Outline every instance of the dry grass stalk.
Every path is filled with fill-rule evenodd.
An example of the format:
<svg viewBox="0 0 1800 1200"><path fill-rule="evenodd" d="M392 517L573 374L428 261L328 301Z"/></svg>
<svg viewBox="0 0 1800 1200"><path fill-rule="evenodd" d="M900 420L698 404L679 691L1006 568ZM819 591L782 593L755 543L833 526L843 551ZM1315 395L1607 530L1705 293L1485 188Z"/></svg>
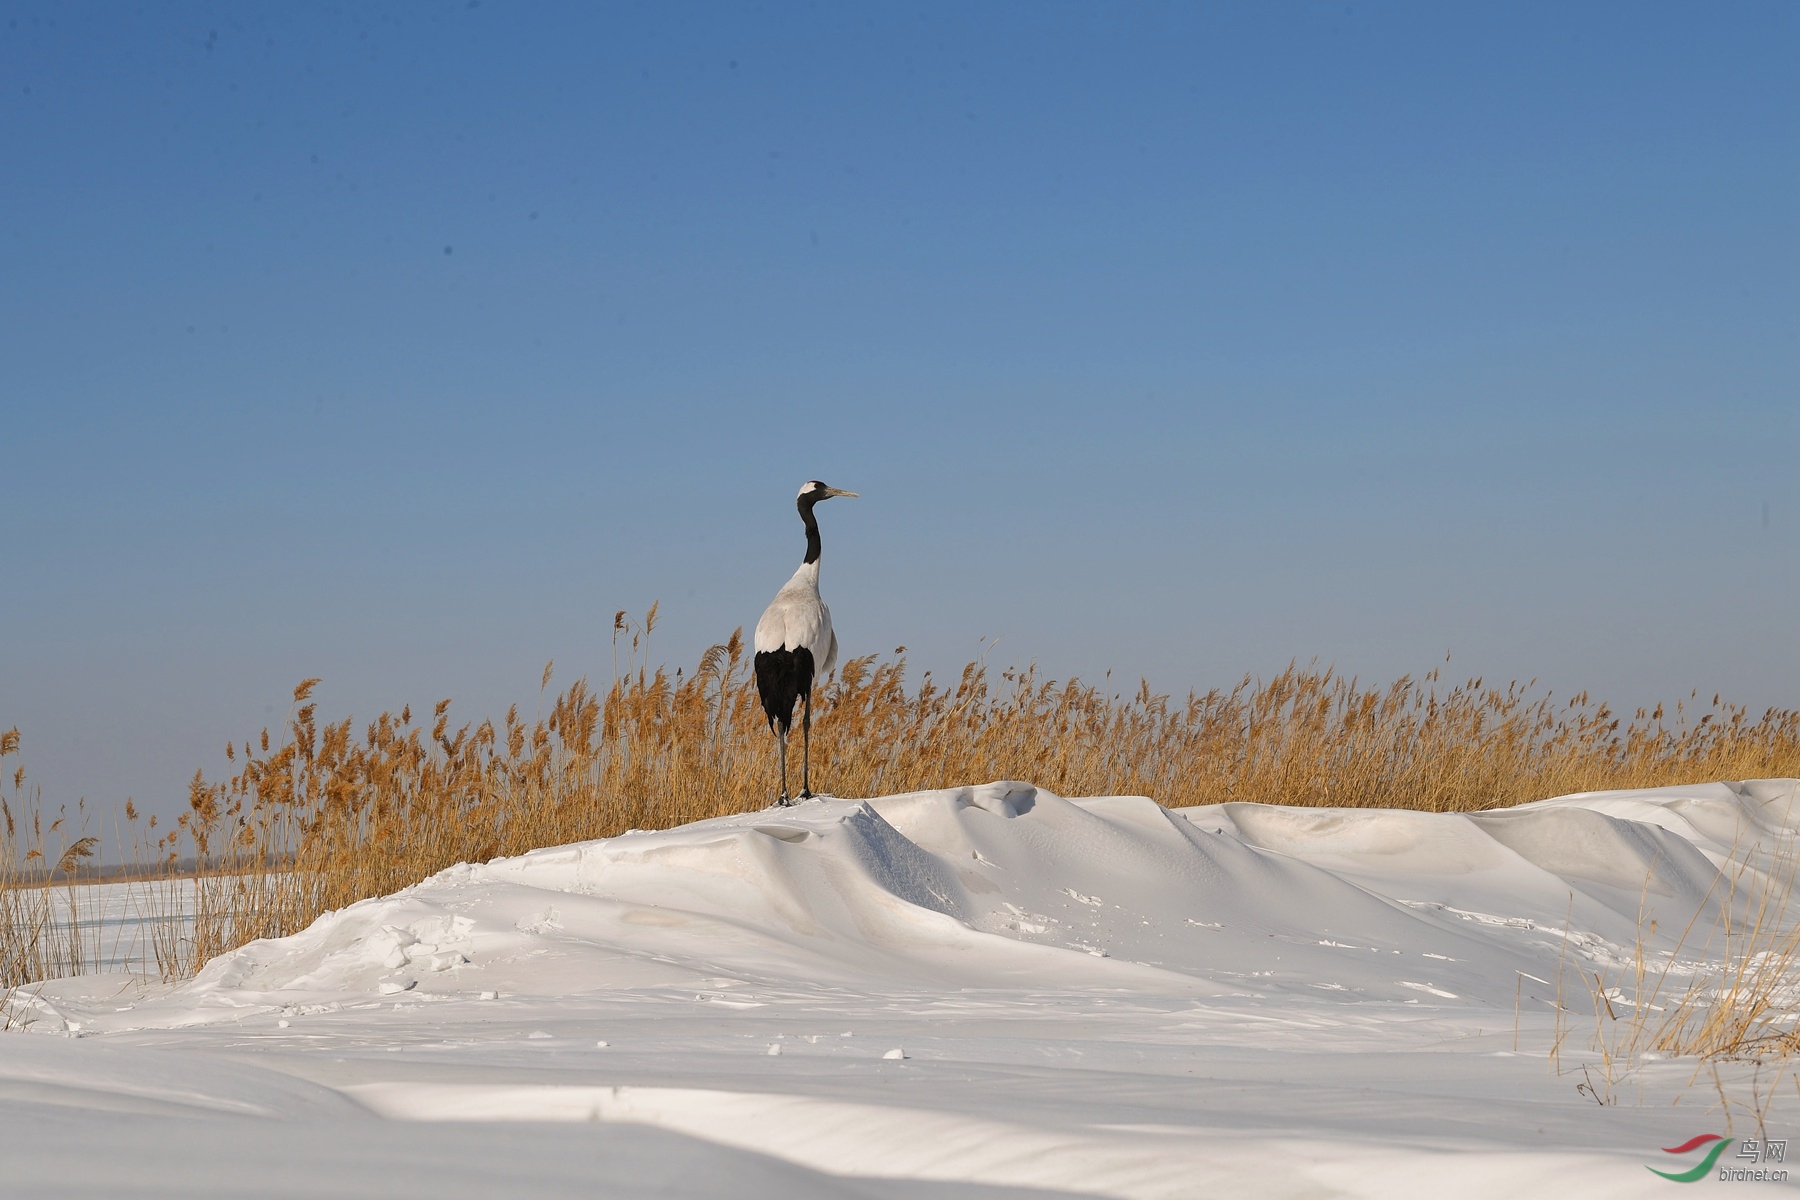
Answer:
<svg viewBox="0 0 1800 1200"><path fill-rule="evenodd" d="M1471 811L1581 790L1800 773L1800 713L1773 710L1756 720L1732 705L1640 711L1629 723L1583 694L1560 706L1523 684L1491 689L1478 679L1445 688L1437 672L1375 688L1310 665L1175 702L1142 686L1130 696L1042 677L1035 668L994 673L974 662L948 687L927 676L908 692L903 647L891 658L852 658L821 688L813 732L813 776L838 795L874 795L1000 778L1025 778L1064 794L1145 793L1171 806L1233 801ZM363 723L319 721L311 679L299 685L285 729L227 749L237 773L218 782L196 774L180 821L142 844L171 870L190 855L199 865L193 937L158 946L165 975L189 975L210 957L252 939L298 931L322 912L403 887L453 863L761 808L773 800L776 751L754 691L741 631L707 651L691 674L646 665L655 610L640 624L618 614L614 640L628 639L626 666L603 695L580 680L555 696L545 717L451 726L448 700L416 723L410 708Z"/></svg>
<svg viewBox="0 0 1800 1200"><path fill-rule="evenodd" d="M1800 773L1800 714L1774 710L1753 722L1745 710L1715 702L1704 713L1641 711L1628 724L1584 694L1561 706L1519 684L1492 690L1477 679L1441 690L1438 673L1370 689L1327 669L1291 667L1269 681L1191 695L1180 705L1142 686L1129 698L1074 681L1059 684L1030 669L991 673L971 663L950 688L927 676L909 693L902 650L891 659L853 658L822 688L812 742L816 775L838 794L873 795L993 778L1026 778L1065 794L1146 793L1171 806L1229 800L1447 810L1484 809L1572 791ZM321 726L304 681L284 738L243 746L240 772L217 784L195 776L189 811L162 844L172 858L185 843L206 866L191 959L168 967L183 974L230 945L301 928L320 912L400 888L452 863L760 808L771 800L776 753L751 682L741 631L707 651L691 675L638 664L655 612L640 625L619 616L614 632L631 637L627 666L603 696L580 680L555 697L545 718L451 727L447 700L418 724L408 709L367 722L358 738L349 719Z"/></svg>
<svg viewBox="0 0 1800 1200"><path fill-rule="evenodd" d="M1733 869L1716 877L1717 918L1711 926L1701 927L1699 913L1652 968L1642 932L1631 963L1612 983L1597 973L1590 988L1595 1000L1595 1043L1609 1084L1626 1076L1645 1052L1703 1060L1785 1061L1800 1053L1800 925L1791 909L1800 875L1800 845L1789 831L1793 812L1787 812L1780 831L1766 832L1732 848ZM1654 922L1646 930L1654 938Z"/></svg>
<svg viewBox="0 0 1800 1200"><path fill-rule="evenodd" d="M21 736L16 728L0 732L0 770L7 777L0 784L0 996L26 982L80 973L98 957L95 931L84 932L79 918L81 895L74 878L77 868L95 853L99 839L79 832L85 822L85 806L79 806L73 822L62 810L45 827L41 797L35 787L28 788L24 767L17 762ZM10 1023L9 1010L0 1015Z"/></svg>

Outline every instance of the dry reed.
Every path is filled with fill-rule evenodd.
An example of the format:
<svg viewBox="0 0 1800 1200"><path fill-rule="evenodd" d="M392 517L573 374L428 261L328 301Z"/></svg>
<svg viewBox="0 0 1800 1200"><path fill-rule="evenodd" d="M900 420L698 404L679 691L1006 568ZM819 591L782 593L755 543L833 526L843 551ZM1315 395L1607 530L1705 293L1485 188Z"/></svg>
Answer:
<svg viewBox="0 0 1800 1200"><path fill-rule="evenodd" d="M41 797L35 787L27 789L25 768L17 761L21 736L15 728L0 732L0 771L8 776L0 788L0 999L25 982L80 973L98 957L91 930L85 936L79 919L81 894L74 878L78 867L95 853L99 839L84 832L85 805L79 805L73 820L62 810L45 827ZM0 1003L0 1026L11 1022L10 1009Z"/></svg>
<svg viewBox="0 0 1800 1200"><path fill-rule="evenodd" d="M1639 712L1628 722L1584 693L1560 705L1524 684L1491 689L1479 679L1445 687L1437 671L1376 688L1313 665L1175 701L1142 685L1132 694L1043 678L1035 667L998 672L973 662L947 687L928 674L909 692L903 647L890 658L851 658L820 689L812 736L813 778L838 795L874 795L1001 778L1022 778L1067 795L1143 793L1171 806L1231 801L1472 811L1580 790L1800 774L1800 713L1773 709L1759 718L1718 700ZM363 723L320 721L310 679L298 686L285 728L226 748L236 774L216 781L195 773L187 813L139 843L171 869L190 858L199 866L192 936L157 948L165 975L180 976L249 939L295 932L323 912L400 888L454 863L760 808L774 799L777 754L752 683L741 631L707 651L691 674L642 663L655 609L641 623L615 618L615 649L624 638L628 661L604 694L579 680L549 700L548 715L452 726L448 700L419 722L408 707ZM0 943L12 937L0 908Z"/></svg>
<svg viewBox="0 0 1800 1200"><path fill-rule="evenodd" d="M1778 831L1748 827L1730 855L1731 868L1718 874L1708 899L1716 904L1716 918L1704 923L1699 912L1668 949L1653 953L1646 944L1655 941L1655 922L1640 922L1640 935L1631 963L1621 970L1584 977L1594 1004L1594 1043L1603 1086L1590 1085L1590 1094L1604 1102L1649 1053L1702 1060L1785 1061L1800 1053L1800 925L1791 911L1800 877L1800 842L1791 831L1796 796L1790 796Z"/></svg>

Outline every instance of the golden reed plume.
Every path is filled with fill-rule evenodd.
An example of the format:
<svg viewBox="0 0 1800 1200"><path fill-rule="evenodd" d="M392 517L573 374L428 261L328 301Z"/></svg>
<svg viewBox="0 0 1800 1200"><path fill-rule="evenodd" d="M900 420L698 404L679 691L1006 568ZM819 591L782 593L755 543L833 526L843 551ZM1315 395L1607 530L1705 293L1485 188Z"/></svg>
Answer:
<svg viewBox="0 0 1800 1200"><path fill-rule="evenodd" d="M904 650L849 660L820 689L811 739L815 777L835 795L870 796L1005 778L1025 779L1065 795L1144 794L1171 806L1233 801L1451 811L1492 808L1575 791L1800 774L1800 713L1774 709L1753 720L1745 708L1697 700L1622 717L1583 693L1561 704L1516 682L1498 689L1476 679L1446 687L1437 671L1374 688L1313 664L1174 701L1142 684L1132 694L1043 678L1035 667L997 673L973 662L947 687L928 675L908 691ZM413 723L411 706L364 721L319 722L311 678L298 685L286 728L226 747L237 773L219 781L194 775L187 812L139 850L171 871L191 861L199 874L194 937L159 949L165 975L189 975L209 958L254 938L294 933L326 911L401 888L455 863L761 808L774 800L776 750L747 668L742 630L705 652L691 675L640 662L655 611L638 624L618 615L614 639L630 634L630 658L604 695L579 679L555 696L547 715L527 724L513 707L502 721L452 726L449 700L434 705L429 728ZM18 861L10 832L5 859Z"/></svg>

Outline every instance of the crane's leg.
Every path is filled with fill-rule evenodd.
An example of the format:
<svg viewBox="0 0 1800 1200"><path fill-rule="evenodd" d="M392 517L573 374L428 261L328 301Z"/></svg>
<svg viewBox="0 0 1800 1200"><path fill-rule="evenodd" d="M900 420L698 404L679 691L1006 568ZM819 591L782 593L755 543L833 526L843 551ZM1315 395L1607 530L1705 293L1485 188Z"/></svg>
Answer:
<svg viewBox="0 0 1800 1200"><path fill-rule="evenodd" d="M800 797L808 800L813 794L810 789L809 753L810 749L810 698L811 688L809 687L804 698L803 723L803 785Z"/></svg>
<svg viewBox="0 0 1800 1200"><path fill-rule="evenodd" d="M778 804L785 806L791 803L788 791L786 756L786 733L777 729L780 763L781 783Z"/></svg>

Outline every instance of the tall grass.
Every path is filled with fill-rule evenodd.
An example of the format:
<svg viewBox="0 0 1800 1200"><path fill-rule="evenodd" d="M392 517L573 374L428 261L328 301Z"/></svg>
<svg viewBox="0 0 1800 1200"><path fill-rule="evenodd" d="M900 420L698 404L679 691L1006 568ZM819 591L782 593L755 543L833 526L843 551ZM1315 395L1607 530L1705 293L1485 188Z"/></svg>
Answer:
<svg viewBox="0 0 1800 1200"><path fill-rule="evenodd" d="M1708 900L1716 903L1717 919L1703 923L1698 913L1668 949L1653 953L1646 944L1655 939L1655 923L1640 919L1640 937L1630 964L1582 977L1592 1001L1599 1080L1588 1074L1587 1093L1604 1104L1613 1102L1617 1087L1649 1053L1702 1060L1786 1061L1800 1053L1800 925L1792 911L1800 878L1800 842L1788 831L1800 793L1790 793L1779 830L1746 829L1730 856L1730 867L1716 875Z"/></svg>
<svg viewBox="0 0 1800 1200"><path fill-rule="evenodd" d="M0 770L8 776L0 785L0 999L24 982L80 973L98 957L93 933L84 935L80 916L81 893L74 880L78 867L95 853L99 839L84 832L85 805L79 806L74 820L61 810L45 827L43 800L35 787L27 788L25 769L18 761L20 734L16 728L0 732ZM0 1026L10 1021L10 1010L0 1004Z"/></svg>
<svg viewBox="0 0 1800 1200"><path fill-rule="evenodd" d="M1584 694L1560 703L1524 684L1488 687L1480 678L1446 686L1438 671L1372 687L1323 667L1294 665L1272 678L1172 699L1140 685L1134 693L1043 677L1035 667L995 672L971 662L951 684L926 676L909 690L903 650L848 660L820 689L812 736L813 779L836 795L874 795L1000 778L1024 778L1064 794L1145 793L1170 806L1232 801L1473 811L1577 790L1800 774L1800 713L1773 709L1757 719L1716 697L1622 717ZM447 699L418 719L409 707L365 721L320 719L312 679L299 684L285 725L226 748L233 774L217 780L195 773L187 810L173 827L139 832L141 851L168 865L198 863L193 934L158 950L165 975L189 975L210 957L254 938L292 933L325 911L400 888L444 867L543 846L761 808L776 795L777 752L755 692L741 631L708 650L690 673L637 661L655 620L655 609L639 624L617 617L628 660L604 692L581 680L552 695L546 666L537 717L454 724ZM0 945L16 937L0 908Z"/></svg>

